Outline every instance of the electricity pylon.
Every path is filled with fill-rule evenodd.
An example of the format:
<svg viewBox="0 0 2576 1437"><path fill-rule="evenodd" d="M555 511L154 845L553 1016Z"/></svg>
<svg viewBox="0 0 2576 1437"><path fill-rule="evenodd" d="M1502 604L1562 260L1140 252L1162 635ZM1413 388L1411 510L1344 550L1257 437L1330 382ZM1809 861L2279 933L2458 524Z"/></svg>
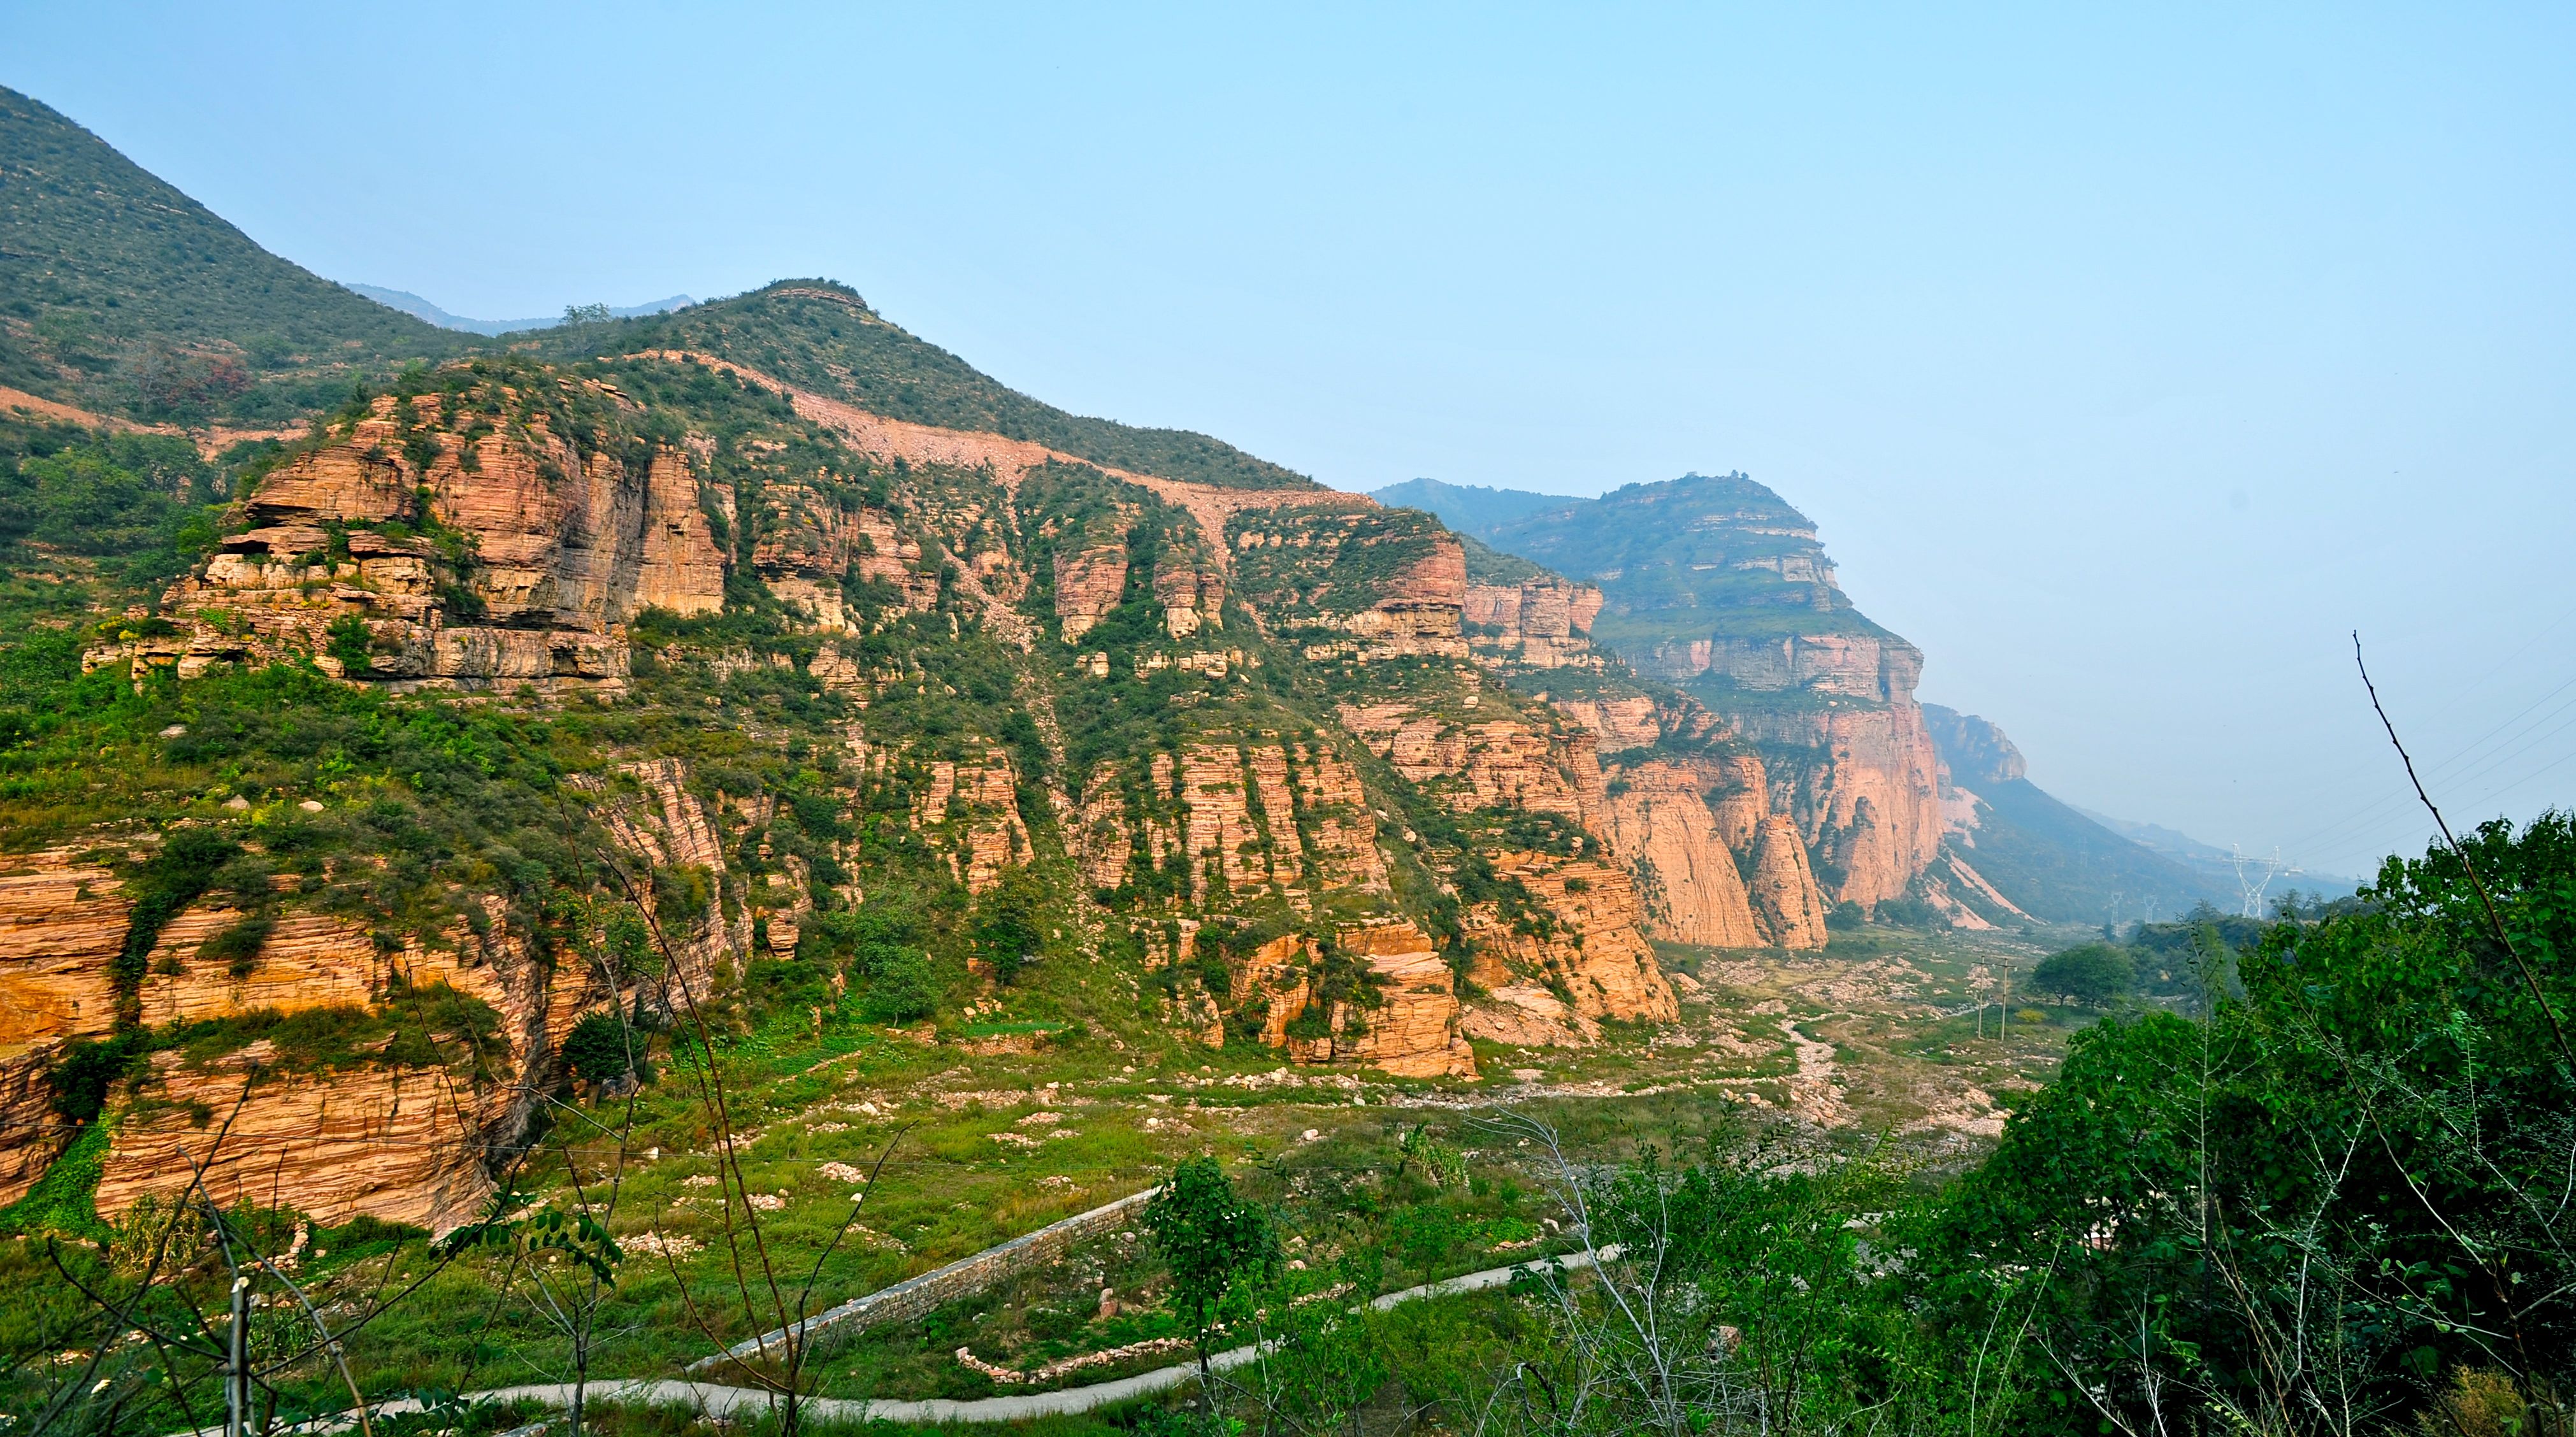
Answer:
<svg viewBox="0 0 2576 1437"><path fill-rule="evenodd" d="M2275 877L2300 875L2302 870L2284 865L2277 846L2269 857L2251 856L2242 853L2241 848L2231 845L2230 861L2235 871L2243 897L2242 916L2259 919L2262 915L2261 903L2268 885Z"/></svg>

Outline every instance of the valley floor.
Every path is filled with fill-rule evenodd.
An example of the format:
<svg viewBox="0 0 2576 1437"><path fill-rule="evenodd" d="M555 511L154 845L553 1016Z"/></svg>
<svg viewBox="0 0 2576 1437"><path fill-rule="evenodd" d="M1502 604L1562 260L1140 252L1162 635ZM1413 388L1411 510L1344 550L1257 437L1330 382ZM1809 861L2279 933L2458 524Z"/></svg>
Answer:
<svg viewBox="0 0 2576 1437"><path fill-rule="evenodd" d="M1367 1072L1286 1068L1265 1050L1143 1046L1045 1020L1035 992L1002 991L944 1046L885 1030L765 1029L727 1055L743 1177L761 1221L756 1245L738 1211L728 1233L713 1135L675 1144L687 1074L669 1073L644 1094L616 1176L621 1103L592 1104L557 1121L538 1201L573 1206L572 1171L627 1255L617 1288L601 1301L590 1371L603 1379L664 1377L770 1324L772 1274L787 1310L814 1313L1150 1185L1180 1157L1213 1152L1279 1214L1293 1264L1377 1292L1565 1249L1547 1167L1507 1116L1545 1122L1579 1162L1632 1158L1649 1149L1685 1162L1755 1132L1821 1152L1893 1143L1928 1170L1962 1167L1986 1150L2013 1095L2044 1083L2077 1016L1977 1006L2048 949L2045 938L1871 929L1843 935L1821 955L1666 947L1660 955L1686 997L1681 1022L1658 1029L1611 1024L1598 1045L1572 1049L1478 1048L1484 1081L1391 1081ZM1186 1335L1165 1299L1169 1280L1132 1222L1036 1260L928 1313L823 1345L806 1374L810 1391L839 1398L963 1399L1091 1385L1171 1365ZM502 1262L475 1256L431 1276L425 1292L367 1330L370 1366L459 1391L567 1377L568 1344ZM427 1255L412 1246L342 1264L322 1254L316 1296L349 1299L424 1272ZM469 1305L492 1319L464 1342L442 1315Z"/></svg>

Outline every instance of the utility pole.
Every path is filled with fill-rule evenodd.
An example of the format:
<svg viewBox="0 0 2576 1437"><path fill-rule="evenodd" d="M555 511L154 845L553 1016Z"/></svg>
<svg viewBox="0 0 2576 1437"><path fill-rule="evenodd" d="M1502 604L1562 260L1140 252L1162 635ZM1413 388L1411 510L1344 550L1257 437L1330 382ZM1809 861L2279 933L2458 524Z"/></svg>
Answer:
<svg viewBox="0 0 2576 1437"><path fill-rule="evenodd" d="M231 1289L227 1359L224 1372L227 1404L226 1437L247 1437L250 1414L250 1374L249 1354L250 1280L247 1274L236 1274Z"/></svg>

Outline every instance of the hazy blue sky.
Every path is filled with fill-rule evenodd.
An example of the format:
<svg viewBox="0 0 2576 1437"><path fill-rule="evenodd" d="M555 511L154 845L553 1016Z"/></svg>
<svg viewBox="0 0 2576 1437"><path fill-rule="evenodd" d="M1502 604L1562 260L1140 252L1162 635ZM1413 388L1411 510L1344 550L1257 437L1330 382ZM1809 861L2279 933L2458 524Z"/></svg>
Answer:
<svg viewBox="0 0 2576 1437"><path fill-rule="evenodd" d="M2576 12L2564 7L2092 7L1658 9L728 7L38 5L0 4L0 79L58 107L282 253L326 275L414 290L458 313L502 317L823 274L854 284L889 316L1024 390L1082 412L1203 429L1349 489L1421 475L1572 493L1740 467L1815 516L1859 603L1926 650L1924 696L1995 718L2023 745L2037 780L2074 802L2350 872L2426 833L2353 677L2347 631L2361 628L2396 716L2459 817L2529 813L2576 794L2576 528L2569 401L2576 376Z"/></svg>

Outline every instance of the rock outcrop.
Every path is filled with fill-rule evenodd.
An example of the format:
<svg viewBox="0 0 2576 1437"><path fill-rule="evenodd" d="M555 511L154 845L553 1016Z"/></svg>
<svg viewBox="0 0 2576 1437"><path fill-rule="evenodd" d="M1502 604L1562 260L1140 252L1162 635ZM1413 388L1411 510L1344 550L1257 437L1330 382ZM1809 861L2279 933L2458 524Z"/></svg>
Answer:
<svg viewBox="0 0 2576 1437"><path fill-rule="evenodd" d="M1914 876L1926 870L1939 852L1942 830L1939 763L1917 709L1911 704L1746 714L1738 719L1739 732L1762 753L1771 778L1773 810L1791 818L1812 854L1825 890L1836 901L1854 901L1866 908L1903 894Z"/></svg>
<svg viewBox="0 0 2576 1437"><path fill-rule="evenodd" d="M179 637L93 650L87 666L125 662L136 674L166 663L186 679L224 662L261 662L300 653L337 674L400 686L477 687L522 681L544 687L620 686L629 671L623 624L647 607L694 615L722 607L725 567L686 456L662 449L637 468L601 449L583 453L538 410L505 434L481 422L469 396L423 396L407 401L384 397L339 437L268 475L242 506L250 527L227 537L206 567L174 587L163 606L183 627Z"/></svg>
<svg viewBox="0 0 2576 1437"><path fill-rule="evenodd" d="M1936 860L1940 843L1938 764L1914 695L1922 657L1911 645L1863 617L1840 588L1813 523L1770 490L1742 475L1691 475L1667 483L1632 485L1595 500L1568 501L1482 527L1477 536L1506 552L1599 585L1604 601L1591 626L1593 640L1617 652L1643 677L1676 684L1716 713L1734 742L1759 752L1774 789L1769 809L1793 818L1828 898L1869 907L1899 895ZM1600 711L1583 717L1615 752L1645 739L1639 716ZM1497 654L1509 603L1497 592L1478 611L1492 614Z"/></svg>
<svg viewBox="0 0 2576 1437"><path fill-rule="evenodd" d="M140 1024L164 1032L215 1022L333 1011L398 1030L417 1021L422 1002L479 1005L494 1018L485 1037L425 1028L435 1064L382 1056L384 1042L332 1057L281 1051L266 1037L210 1057L162 1047L104 1117L113 1126L94 1203L111 1220L140 1197L176 1198L200 1168L218 1200L290 1206L324 1223L364 1214L439 1229L467 1219L491 1189L490 1158L522 1130L563 1038L582 1014L609 1003L676 1008L711 995L719 968L742 951L749 925L712 903L692 922L666 924L675 963L659 978L636 977L613 992L577 963L539 963L498 898L485 898L477 924L455 923L433 943L385 940L361 922L296 908L289 892L252 952L218 963L199 950L247 916L227 903L201 899L160 926L131 998ZM131 914L120 881L106 865L56 850L10 859L0 881L0 1157L0 1202L19 1197L74 1134L51 1113L47 1074L66 1041L110 1033L118 1001L112 965L126 945ZM653 906L653 871L695 868L722 885L726 859L707 812L687 790L685 768L669 759L629 765L627 791L593 788L594 805Z"/></svg>
<svg viewBox="0 0 2576 1437"><path fill-rule="evenodd" d="M1678 1017L1678 1000L1644 936L1645 916L1628 873L1598 860L1509 851L1492 860L1497 877L1522 889L1542 917L1512 914L1501 902L1468 906L1460 924L1477 951L1471 978L1481 986L1498 990L1525 976L1538 978L1570 997L1572 1010L1586 1017L1663 1022Z"/></svg>
<svg viewBox="0 0 2576 1437"><path fill-rule="evenodd" d="M1607 800L1610 846L1636 877L1646 915L1655 933L1672 941L1722 947L1755 947L1773 943L1776 936L1758 925L1738 867L1737 848L1708 802L1703 773L1696 767L1659 761L1622 771Z"/></svg>
<svg viewBox="0 0 2576 1437"><path fill-rule="evenodd" d="M1757 923L1783 948L1823 948L1828 936L1815 878L1808 866L1806 850L1794 825L1786 817L1774 816L1764 820L1754 848L1754 869L1748 893Z"/></svg>
<svg viewBox="0 0 2576 1437"><path fill-rule="evenodd" d="M1312 941L1286 936L1260 947L1235 975L1231 1000L1259 1003L1262 1042L1285 1049L1295 1062L1318 1065L1345 1064L1370 1067L1401 1077L1474 1076L1473 1052L1459 1030L1460 1009L1450 972L1427 935L1407 920L1340 927L1334 939L1345 954L1363 964L1370 999L1316 1000L1311 970L1323 959Z"/></svg>
<svg viewBox="0 0 2576 1437"><path fill-rule="evenodd" d="M61 849L0 859L0 1048L0 1053L62 1038L104 1034L114 1028L115 1004L109 966L123 947L130 909L118 878L107 868Z"/></svg>
<svg viewBox="0 0 2576 1437"><path fill-rule="evenodd" d="M1086 879L1095 890L1114 890L1177 861L1186 866L1192 896L1203 903L1221 892L1231 902L1273 893L1303 907L1319 888L1383 895L1388 889L1384 860L1377 848L1376 826L1356 770L1323 739L1263 735L1229 743L1192 743L1177 756L1157 753L1139 774L1132 765L1106 765L1088 782L1077 828Z"/></svg>
<svg viewBox="0 0 2576 1437"><path fill-rule="evenodd" d="M1600 786L1591 735L1578 732L1543 732L1518 718L1465 721L1399 701L1369 705L1341 705L1339 712L1346 727L1410 781L1437 794L1451 807L1461 811L1490 806L1507 806L1554 813L1583 823L1594 809L1587 797Z"/></svg>
<svg viewBox="0 0 2576 1437"><path fill-rule="evenodd" d="M1064 643L1075 643L1120 603L1125 587L1128 561L1124 544L1105 544L1073 551L1059 551L1053 559L1054 605Z"/></svg>
<svg viewBox="0 0 2576 1437"><path fill-rule="evenodd" d="M1823 947L1827 936L1821 917L1829 904L1801 850L1794 855L1780 849L1780 833L1797 834L1787 816L1770 810L1773 799L1760 757L1735 752L1688 759L1651 759L1617 768L1608 789L1609 835L1613 851L1637 876L1653 934L1673 941L1721 946Z"/></svg>
<svg viewBox="0 0 2576 1437"><path fill-rule="evenodd" d="M448 1069L367 1065L316 1074L265 1072L256 1046L202 1069L190 1068L173 1051L156 1054L146 1090L157 1100L150 1112L118 1122L94 1200L102 1216L122 1214L138 1197L177 1200L198 1171L214 1201L293 1207L321 1222L337 1223L362 1214L442 1231L471 1217L492 1189L484 1144L472 1137L493 1127L510 1105L507 1091L476 1085Z"/></svg>
<svg viewBox="0 0 2576 1437"><path fill-rule="evenodd" d="M1462 618L1476 652L1532 668L1598 667L1600 662L1587 639L1593 621L1602 607L1603 595L1597 586L1550 578L1509 585L1469 585L1465 594Z"/></svg>

